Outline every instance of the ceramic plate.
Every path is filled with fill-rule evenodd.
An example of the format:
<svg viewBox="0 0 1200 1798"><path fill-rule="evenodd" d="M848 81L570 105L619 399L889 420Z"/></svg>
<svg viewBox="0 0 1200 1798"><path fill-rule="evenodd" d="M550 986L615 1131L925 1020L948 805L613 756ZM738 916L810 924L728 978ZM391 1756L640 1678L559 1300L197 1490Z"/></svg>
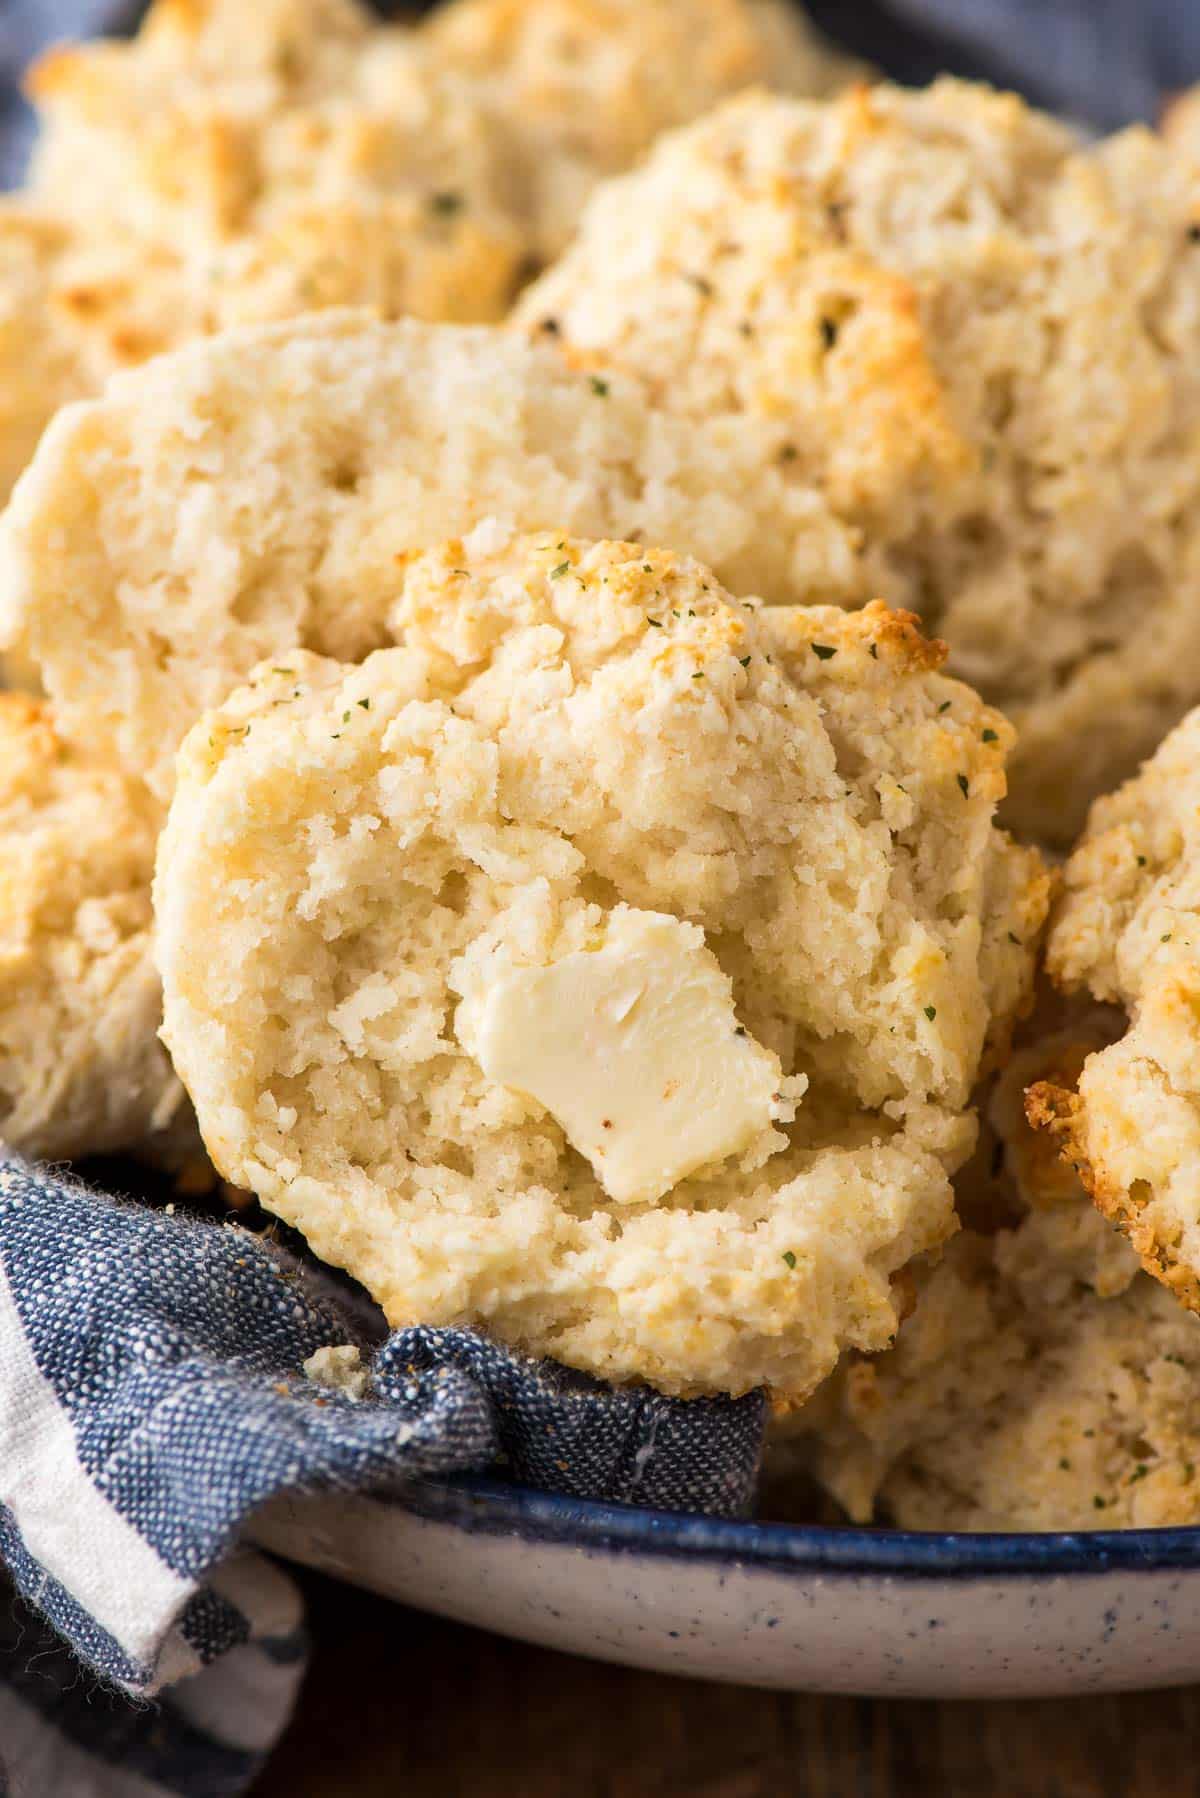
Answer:
<svg viewBox="0 0 1200 1798"><path fill-rule="evenodd" d="M545 1646L658 1671L812 1692L914 1697L1059 1695L1156 1687L1200 1680L1200 1529L1076 1534L961 1536L718 1521L570 1500L477 1479L414 1485L401 1501L356 1498L286 1501L261 1514L256 1538L279 1553L425 1610Z"/></svg>

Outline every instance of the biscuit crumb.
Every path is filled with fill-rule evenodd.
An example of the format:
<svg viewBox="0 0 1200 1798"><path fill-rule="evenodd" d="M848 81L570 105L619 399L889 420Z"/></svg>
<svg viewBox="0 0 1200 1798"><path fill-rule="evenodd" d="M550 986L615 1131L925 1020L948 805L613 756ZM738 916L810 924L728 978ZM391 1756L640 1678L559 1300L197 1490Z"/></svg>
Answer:
<svg viewBox="0 0 1200 1798"><path fill-rule="evenodd" d="M327 1345L318 1349L302 1363L302 1370L306 1378L315 1385L334 1390L353 1402L360 1402L367 1396L370 1386L370 1369L363 1364L360 1348L353 1345Z"/></svg>

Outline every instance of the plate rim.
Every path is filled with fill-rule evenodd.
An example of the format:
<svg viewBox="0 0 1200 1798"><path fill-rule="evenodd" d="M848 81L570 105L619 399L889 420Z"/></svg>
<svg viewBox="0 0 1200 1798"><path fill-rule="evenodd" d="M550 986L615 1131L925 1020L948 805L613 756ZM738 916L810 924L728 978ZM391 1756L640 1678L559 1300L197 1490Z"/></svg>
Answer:
<svg viewBox="0 0 1200 1798"><path fill-rule="evenodd" d="M918 1532L715 1518L690 1512L670 1512L546 1492L478 1474L416 1480L388 1501L425 1519L483 1533L602 1551L762 1567L778 1573L952 1580L1127 1573L1186 1573L1200 1570L1200 1526L1134 1530L985 1533Z"/></svg>

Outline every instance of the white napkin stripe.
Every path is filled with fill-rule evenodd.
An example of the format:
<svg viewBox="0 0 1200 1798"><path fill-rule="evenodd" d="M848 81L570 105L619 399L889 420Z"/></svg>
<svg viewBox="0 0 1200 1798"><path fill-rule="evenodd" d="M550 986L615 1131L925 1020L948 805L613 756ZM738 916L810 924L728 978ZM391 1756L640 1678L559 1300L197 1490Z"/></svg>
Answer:
<svg viewBox="0 0 1200 1798"><path fill-rule="evenodd" d="M72 1422L34 1359L7 1274L0 1265L0 1498L8 1506L30 1554L63 1585L133 1660L152 1665L165 1632L193 1590L195 1582L175 1573L99 1491L79 1460Z"/></svg>

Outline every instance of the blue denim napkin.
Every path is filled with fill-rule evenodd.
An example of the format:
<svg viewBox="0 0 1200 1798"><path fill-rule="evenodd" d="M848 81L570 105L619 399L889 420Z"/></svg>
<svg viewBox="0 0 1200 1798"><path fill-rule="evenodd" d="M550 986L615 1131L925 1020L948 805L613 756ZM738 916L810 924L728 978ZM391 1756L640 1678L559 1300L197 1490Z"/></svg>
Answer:
<svg viewBox="0 0 1200 1798"><path fill-rule="evenodd" d="M285 1719L304 1663L298 1599L289 1579L238 1543L243 1523L273 1496L342 1492L400 1493L411 1480L502 1465L516 1481L577 1496L730 1516L750 1509L763 1427L762 1399L681 1403L643 1389L613 1389L559 1367L529 1361L467 1332L406 1329L373 1344L350 1311L326 1296L332 1287L272 1243L233 1224L206 1222L112 1199L59 1174L0 1157L0 1558L30 1618L0 1626L0 1743L13 1792L35 1798L121 1792L118 1769L136 1778L135 1791L204 1795L242 1792ZM306 1378L302 1365L319 1347L355 1344L370 1366L369 1392L359 1400ZM116 1693L155 1698L156 1708L132 1706Z"/></svg>

